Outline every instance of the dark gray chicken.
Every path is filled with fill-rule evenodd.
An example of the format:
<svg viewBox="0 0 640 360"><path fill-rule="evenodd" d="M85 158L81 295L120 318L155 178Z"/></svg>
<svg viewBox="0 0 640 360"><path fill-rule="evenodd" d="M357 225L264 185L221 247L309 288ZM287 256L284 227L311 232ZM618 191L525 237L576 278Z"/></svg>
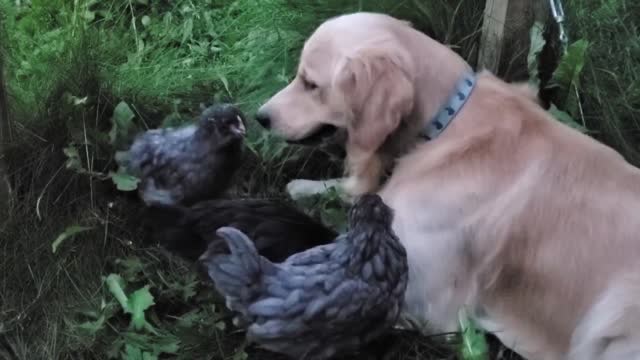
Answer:
<svg viewBox="0 0 640 360"><path fill-rule="evenodd" d="M146 212L149 229L153 232L152 240L161 245L169 251L190 260L194 261L209 248L209 254L220 254L229 253L229 249L224 239L216 235L216 230L221 227L230 226L241 230L251 238L259 253L271 261L278 262L284 261L289 256L316 246L332 242L337 233L294 207L282 202L260 199L217 199L197 203L189 207L160 205L150 206Z"/></svg>
<svg viewBox="0 0 640 360"><path fill-rule="evenodd" d="M319 246L291 256L281 264L275 264L259 255L252 241L238 229L225 227L218 230L218 235L226 240L231 250L231 255L211 255L207 252L200 258L218 291L225 296L228 307L239 314L239 320L247 326L247 339L269 350L285 354L295 359L327 359L342 353L355 351L392 328L399 316L408 278L406 252L391 229L392 212L377 195L363 195L349 211L350 231L337 237L333 243Z"/></svg>
<svg viewBox="0 0 640 360"><path fill-rule="evenodd" d="M239 166L243 152L243 140L245 133L245 116L239 109L229 104L219 104L203 109L198 123L178 128L153 129L138 135L127 153L128 162L127 167L129 171L141 179L139 190L140 196L147 205L155 203L189 205L201 200L213 198L226 190L232 177Z"/></svg>

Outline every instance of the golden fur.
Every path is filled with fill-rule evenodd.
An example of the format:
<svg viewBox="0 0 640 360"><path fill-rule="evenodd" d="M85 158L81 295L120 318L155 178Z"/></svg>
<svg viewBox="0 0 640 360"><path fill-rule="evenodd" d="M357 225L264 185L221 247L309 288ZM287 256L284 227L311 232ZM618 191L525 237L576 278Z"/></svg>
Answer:
<svg viewBox="0 0 640 360"><path fill-rule="evenodd" d="M535 94L524 85L508 84L487 72L479 72L475 91L447 129L435 140L425 142L416 136L446 100L455 83L469 66L459 55L403 22L382 14L358 13L333 18L321 25L307 41L301 55L298 75L290 84L270 99L259 111L271 119L272 130L291 140L304 139L325 123L348 131L346 178L338 181L351 196L376 190L396 213L393 227L409 254L410 280L405 299L405 312L427 324L432 331L456 331L458 309L466 305L480 325L500 338L504 344L529 359L640 359L640 171L610 148L552 119L536 102ZM289 192L318 192L324 183L298 179L288 185ZM384 168L393 166L393 173L386 183L380 184Z"/></svg>

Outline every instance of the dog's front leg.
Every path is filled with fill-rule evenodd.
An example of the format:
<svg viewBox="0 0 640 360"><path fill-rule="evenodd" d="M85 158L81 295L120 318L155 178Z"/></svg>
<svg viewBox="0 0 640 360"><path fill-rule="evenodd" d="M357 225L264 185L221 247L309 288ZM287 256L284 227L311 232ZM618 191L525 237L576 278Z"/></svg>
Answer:
<svg viewBox="0 0 640 360"><path fill-rule="evenodd" d="M346 177L343 184L344 191L351 197L356 197L365 193L375 192L378 189L383 171L383 164L381 159L375 151L365 150L355 146L347 146L347 155L345 171Z"/></svg>
<svg viewBox="0 0 640 360"><path fill-rule="evenodd" d="M321 180L295 179L289 182L286 186L286 190L289 196L294 200L296 200L307 197L326 193L329 189L334 188L341 189L343 181L342 177L337 179Z"/></svg>
<svg viewBox="0 0 640 360"><path fill-rule="evenodd" d="M302 198L325 193L331 188L337 188L341 194L341 199L349 204L356 197L366 193L374 192L378 190L383 170L383 162L380 156L375 152L367 151L355 146L347 146L347 156L345 166L345 177L335 179L321 180L296 179L289 182L286 187L287 192L292 199L296 200Z"/></svg>

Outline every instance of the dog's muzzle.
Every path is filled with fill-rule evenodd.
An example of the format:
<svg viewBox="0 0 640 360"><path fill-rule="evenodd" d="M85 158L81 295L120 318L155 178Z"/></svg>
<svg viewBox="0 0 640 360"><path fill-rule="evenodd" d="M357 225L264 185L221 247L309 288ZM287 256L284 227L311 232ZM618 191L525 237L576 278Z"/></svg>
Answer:
<svg viewBox="0 0 640 360"><path fill-rule="evenodd" d="M291 144L306 145L314 145L320 143L322 140L334 135L337 131L337 127L332 125L326 124L328 125L323 125L306 137L302 139L287 141Z"/></svg>

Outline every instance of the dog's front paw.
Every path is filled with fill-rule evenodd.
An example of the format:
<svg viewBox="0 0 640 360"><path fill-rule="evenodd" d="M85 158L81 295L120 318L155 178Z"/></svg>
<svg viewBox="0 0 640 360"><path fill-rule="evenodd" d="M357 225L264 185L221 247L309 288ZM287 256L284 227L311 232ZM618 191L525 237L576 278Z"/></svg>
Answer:
<svg viewBox="0 0 640 360"><path fill-rule="evenodd" d="M343 183L342 188L349 198L353 198L358 197L366 193L370 193L376 191L373 181L366 181L366 179L361 178L353 176L349 176Z"/></svg>
<svg viewBox="0 0 640 360"><path fill-rule="evenodd" d="M331 188L340 186L340 179L335 179L323 181L300 179L296 179L289 182L286 186L286 190L289 195L293 200L297 200L303 198L315 195L322 194L326 192Z"/></svg>

